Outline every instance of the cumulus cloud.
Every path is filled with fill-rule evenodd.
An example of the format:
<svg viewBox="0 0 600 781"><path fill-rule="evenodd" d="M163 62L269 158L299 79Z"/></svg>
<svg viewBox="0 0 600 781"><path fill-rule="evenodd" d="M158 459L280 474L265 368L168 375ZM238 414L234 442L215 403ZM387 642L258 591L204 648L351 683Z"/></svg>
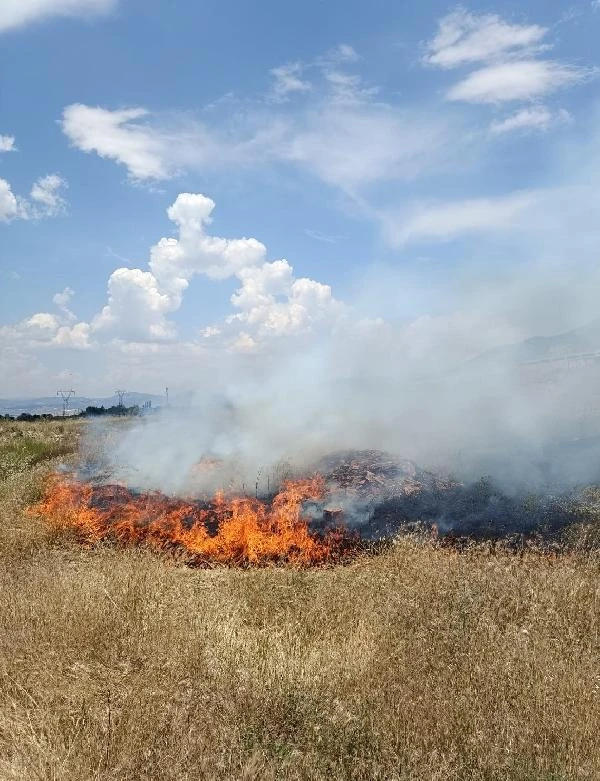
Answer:
<svg viewBox="0 0 600 781"><path fill-rule="evenodd" d="M221 325L208 325L201 333L203 339L219 339L234 349L255 349L272 337L308 332L315 325L335 315L340 306L333 297L330 287L309 279L294 277L293 268L286 260L266 261L266 246L253 238L229 239L211 235L207 231L215 203L203 194L181 193L166 212L178 228L178 237L163 238L151 248L148 270L136 268L118 268L111 274L108 284L108 303L91 323L91 332L99 338L116 338L140 343L175 340L176 328L169 316L180 308L185 292L194 276L203 276L213 282L237 277L241 285L231 297L231 303L237 311Z"/></svg>
<svg viewBox="0 0 600 781"><path fill-rule="evenodd" d="M15 219L34 220L50 217L55 217L63 214L66 208L66 203L61 194L61 190L66 186L66 182L55 173L38 179L32 186L29 197L22 197L14 194L10 185L5 179L0 179L0 221L9 222Z"/></svg>
<svg viewBox="0 0 600 781"><path fill-rule="evenodd" d="M22 354L31 357L31 351L65 348L80 350L88 350L93 346L90 340L90 325L84 322L78 322L78 317L68 308L74 293L73 288L67 287L55 294L52 299L59 312L37 312L14 326L0 326L0 342L12 350L18 351Z"/></svg>
<svg viewBox="0 0 600 781"><path fill-rule="evenodd" d="M54 315L49 313L37 313L26 320L25 324L31 328L37 328L48 331L54 331L58 328L59 322L58 318Z"/></svg>
<svg viewBox="0 0 600 781"><path fill-rule="evenodd" d="M90 348L90 326L83 322L72 322L74 317L68 310L57 314L45 312L36 313L15 326L8 326L0 327L0 341L19 349L69 348L85 350Z"/></svg>
<svg viewBox="0 0 600 781"><path fill-rule="evenodd" d="M7 222L18 216L19 210L19 205L16 197L12 191L10 184L5 179L0 179L0 221Z"/></svg>
<svg viewBox="0 0 600 781"><path fill-rule="evenodd" d="M108 302L91 324L95 332L103 332L113 336L133 341L155 341L173 338L175 331L174 325L166 320L165 315L177 308L171 296L161 291L158 282L152 273L138 269L119 268L111 274L108 284Z"/></svg>
<svg viewBox="0 0 600 781"><path fill-rule="evenodd" d="M470 63L486 61L524 51L528 52L546 36L548 29L537 25L509 24L495 14L474 14L458 8L438 21L438 33L427 43L423 61L427 64L447 69Z"/></svg>
<svg viewBox="0 0 600 781"><path fill-rule="evenodd" d="M237 275L243 285L232 295L231 302L240 312L228 318L227 323L241 322L252 328L253 332L259 340L275 336L285 336L309 331L318 323L326 320L333 321L342 313L342 305L333 298L331 287L307 278L294 279L293 269L285 259L265 264L259 267L251 267L241 270ZM246 342L248 335L244 330L243 335Z"/></svg>
<svg viewBox="0 0 600 781"><path fill-rule="evenodd" d="M69 326L63 325L58 328L53 338L53 345L59 347L68 347L74 349L80 349L85 350L90 348L90 326L84 322L80 322Z"/></svg>
<svg viewBox="0 0 600 781"><path fill-rule="evenodd" d="M116 7L118 0L3 0L0 4L0 33L18 28L53 17L88 17L108 13Z"/></svg>
<svg viewBox="0 0 600 781"><path fill-rule="evenodd" d="M7 152L16 151L15 138L14 136L4 135L0 135L0 153L5 153Z"/></svg>
<svg viewBox="0 0 600 781"><path fill-rule="evenodd" d="M56 174L52 174L39 178L32 187L29 198L29 204L26 205L26 210L32 218L52 217L62 215L66 209L66 202L62 196L61 192L67 185L64 179Z"/></svg>
<svg viewBox="0 0 600 781"><path fill-rule="evenodd" d="M473 72L464 79L451 87L447 94L448 100L475 103L498 103L508 101L527 101L539 98L560 88L584 81L595 73L592 69L564 64L548 60L518 60L488 66Z"/></svg>

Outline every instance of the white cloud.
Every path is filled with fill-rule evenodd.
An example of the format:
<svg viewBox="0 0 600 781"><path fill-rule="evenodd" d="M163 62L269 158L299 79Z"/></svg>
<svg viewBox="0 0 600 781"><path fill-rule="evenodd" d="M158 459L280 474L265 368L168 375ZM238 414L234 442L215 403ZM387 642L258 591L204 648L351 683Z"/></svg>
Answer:
<svg viewBox="0 0 600 781"><path fill-rule="evenodd" d="M54 315L49 313L37 313L30 317L26 322L27 327L38 328L46 330L51 330L53 331L57 329L59 324L58 318Z"/></svg>
<svg viewBox="0 0 600 781"><path fill-rule="evenodd" d="M506 101L526 101L539 98L560 88L581 82L593 75L594 71L588 68L573 66L547 60L517 60L491 65L475 71L449 89L447 96L448 100L475 103L498 103Z"/></svg>
<svg viewBox="0 0 600 781"><path fill-rule="evenodd" d="M166 179L181 171L194 170L236 169L281 163L294 163L331 185L349 190L381 180L409 180L422 170L433 169L453 146L447 118L405 109L373 99L374 89L363 86L357 77L338 71L327 70L320 90L314 89L309 100L296 111L271 103L266 110L264 104L240 111L233 124L209 126L199 122L183 121L173 115L152 116L145 108L108 109L75 104L64 109L62 127L71 143L82 151L96 153L126 166L130 177L135 180Z"/></svg>
<svg viewBox="0 0 600 781"><path fill-rule="evenodd" d="M69 308L69 303L74 294L74 290L68 286L63 289L63 291L55 294L52 300L56 304L65 320L69 322L73 322L77 321L77 317Z"/></svg>
<svg viewBox="0 0 600 781"><path fill-rule="evenodd" d="M426 46L426 52L423 59L425 63L447 69L456 67L468 63L487 61L518 52L530 51L531 47L537 45L548 32L547 28L536 25L527 25L509 24L494 14L472 14L463 9L459 9L443 17L438 23L438 32Z"/></svg>
<svg viewBox="0 0 600 781"><path fill-rule="evenodd" d="M237 337L230 342L229 349L234 352L245 353L255 352L258 346L257 343L252 336L246 332L242 331Z"/></svg>
<svg viewBox="0 0 600 781"><path fill-rule="evenodd" d="M474 14L460 8L438 21L438 32L426 45L423 63L447 69L476 63L479 67L449 89L447 95L448 100L475 103L498 103L506 101L528 101L537 99L560 88L584 81L595 73L594 69L580 67L551 60L538 58L539 53L552 47L541 42L549 32L548 28L533 24L510 24L495 14Z"/></svg>
<svg viewBox="0 0 600 781"><path fill-rule="evenodd" d="M90 342L90 326L86 323L77 321L77 317L69 310L68 305L75 292L67 286L62 292L53 295L53 301L59 309L59 313L41 312L36 313L15 326L0 328L0 335L7 343L19 348L27 349L32 348L52 348L67 347L75 349L88 349L92 346Z"/></svg>
<svg viewBox="0 0 600 781"><path fill-rule="evenodd" d="M33 184L30 194L30 203L27 208L33 218L49 217L58 216L64 213L66 209L66 203L60 193L62 189L66 188L67 184L61 177L55 174L51 174L40 178Z"/></svg>
<svg viewBox="0 0 600 781"><path fill-rule="evenodd" d="M1 0L0 5L0 33L53 17L85 17L107 13L116 7L117 0Z"/></svg>
<svg viewBox="0 0 600 781"><path fill-rule="evenodd" d="M57 175L53 174L38 179L33 185L28 199L14 194L10 185L6 180L0 178L0 221L9 222L14 219L35 220L50 217L55 217L63 214L66 208L66 203L60 194L60 190L66 186L66 182Z"/></svg>
<svg viewBox="0 0 600 781"><path fill-rule="evenodd" d="M520 110L502 120L497 120L491 123L490 128L490 132L497 135L520 130L536 130L545 131L552 125L558 122L566 122L570 121L570 116L567 111L561 109L558 113L553 113L543 106L537 106Z"/></svg>
<svg viewBox="0 0 600 781"><path fill-rule="evenodd" d="M90 326L84 322L80 322L70 326L63 325L58 328L53 339L53 346L60 347L68 347L74 349L88 349L91 347L90 340Z"/></svg>
<svg viewBox="0 0 600 781"><path fill-rule="evenodd" d="M91 345L89 340L90 328L87 323L66 324L61 316L45 312L41 312L33 315L14 327L5 327L0 329L0 334L7 343L26 349L31 348L50 348L67 347L75 349L89 349Z"/></svg>
<svg viewBox="0 0 600 781"><path fill-rule="evenodd" d="M279 260L256 267L250 267L237 274L243 285L231 296L232 304L242 311L228 318L229 323L241 322L250 327L259 341L265 338L286 336L310 331L318 323L325 320L335 320L342 310L341 304L333 298L330 286L306 278L294 279L292 268L286 260Z"/></svg>
<svg viewBox="0 0 600 781"><path fill-rule="evenodd" d="M249 311L275 300L275 296L287 294L293 281L293 270L286 259L270 262L266 262L259 266L252 266L241 269L237 275L243 286L232 295L231 301L234 306L245 311Z"/></svg>
<svg viewBox="0 0 600 781"><path fill-rule="evenodd" d="M163 239L152 248L150 266L153 272L165 285L171 291L177 293L182 289L181 279L189 279L195 275L202 274L213 280L222 280L238 274L243 269L263 261L266 254L266 247L254 238L228 239L212 236L206 233L205 228L210 224L215 203L209 198L201 194L181 193L173 204L167 211L168 216L179 228L179 239Z"/></svg>
<svg viewBox="0 0 600 781"><path fill-rule="evenodd" d="M273 93L273 98L277 101L285 101L291 93L305 92L311 90L311 83L301 78L303 69L301 63L291 63L286 65L280 66L271 70L271 74L274 78Z"/></svg>
<svg viewBox="0 0 600 781"><path fill-rule="evenodd" d="M483 198L423 206L408 217L403 219L396 214L390 213L383 216L384 231L391 244L400 247L412 242L435 242L452 240L461 235L480 231L505 230L512 227L526 211L532 208L538 201L538 194L533 191L524 191L496 198Z"/></svg>
<svg viewBox="0 0 600 781"><path fill-rule="evenodd" d="M15 136L4 135L0 135L0 153L5 153L7 152L16 151L15 140Z"/></svg>
<svg viewBox="0 0 600 781"><path fill-rule="evenodd" d="M9 183L5 179L0 179L0 221L7 222L18 216L19 211L19 207L17 199L13 192Z"/></svg>
<svg viewBox="0 0 600 781"><path fill-rule="evenodd" d="M312 229L306 228L304 231L306 235L315 240L323 243L330 244L335 244L344 239L346 237L339 235L333 235L322 233L319 231Z"/></svg>
<svg viewBox="0 0 600 781"><path fill-rule="evenodd" d="M80 104L72 104L64 110L62 125L63 130L73 145L84 152L96 152L100 157L112 159L119 163L126 165L132 177L138 179L164 179L170 177L171 172L163 139L150 128L135 122L150 114L147 110L140 108L130 108L112 111L98 107L93 107Z"/></svg>
<svg viewBox="0 0 600 781"><path fill-rule="evenodd" d="M387 105L361 101L354 104L331 104L310 112L298 126L281 153L287 159L301 165L329 184L353 191L361 187L380 181L400 180L409 181L424 171L434 168L448 149L451 123L445 119L419 115Z"/></svg>
<svg viewBox="0 0 600 781"><path fill-rule="evenodd" d="M206 231L215 203L202 194L181 193L168 211L168 216L179 228L179 238L163 238L151 248L148 271L137 268L119 268L111 274L108 285L108 303L91 323L91 333L100 338L116 338L139 343L175 340L177 330L168 316L180 308L185 291L194 277L200 275L214 281L236 277L242 284L230 298L237 312L226 320L225 329L218 325L209 325L200 333L203 339L220 337L234 349L240 335L240 326L256 347L272 337L306 332L338 311L340 306L333 298L330 287L308 279L294 279L292 268L286 260L267 262L265 245L253 238L229 239L209 235ZM249 345L248 338L242 337L238 344L247 350Z"/></svg>
<svg viewBox="0 0 600 781"><path fill-rule="evenodd" d="M330 67L337 67L343 64L357 62L360 58L355 49L350 45L345 43L341 43L329 50L323 55L319 57L315 60L314 65L327 71Z"/></svg>
<svg viewBox="0 0 600 781"><path fill-rule="evenodd" d="M65 287L62 292L56 293L53 297L53 301L58 307L62 309L68 306L69 303L74 294L73 289L69 287Z"/></svg>
<svg viewBox="0 0 600 781"><path fill-rule="evenodd" d="M192 121L174 114L154 116L145 108L137 107L114 110L74 103L63 110L62 129L74 147L87 153L96 152L101 158L111 159L127 168L129 177L135 181L168 179L183 171L212 169L227 166L258 165L271 156L281 143L281 136L286 130L285 123L276 116L239 116L236 127L229 131L223 128L209 128L199 121Z"/></svg>
<svg viewBox="0 0 600 781"><path fill-rule="evenodd" d="M108 284L108 303L94 319L92 325L94 332L99 332L131 341L157 341L174 338L175 330L173 324L166 320L165 315L178 307L179 303L175 304L170 296L161 290L153 273L139 269L120 268L115 270L110 276Z"/></svg>

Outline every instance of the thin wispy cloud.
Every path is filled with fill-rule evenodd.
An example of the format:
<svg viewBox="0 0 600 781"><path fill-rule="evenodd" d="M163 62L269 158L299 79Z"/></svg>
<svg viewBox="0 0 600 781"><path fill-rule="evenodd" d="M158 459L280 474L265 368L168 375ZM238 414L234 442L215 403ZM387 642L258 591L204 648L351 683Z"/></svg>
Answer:
<svg viewBox="0 0 600 781"><path fill-rule="evenodd" d="M303 71L303 67L301 63L291 63L286 65L280 66L271 70L271 74L274 79L272 93L274 101L283 101L287 99L291 93L306 92L310 90L311 86L310 82L302 78Z"/></svg>
<svg viewBox="0 0 600 781"><path fill-rule="evenodd" d="M474 14L460 8L439 20L437 34L425 45L424 64L448 70L476 65L476 69L447 89L447 100L486 104L537 100L561 88L583 82L597 74L595 69L544 58L540 55L553 47L547 40L549 29L540 25L508 23L496 14Z"/></svg>
<svg viewBox="0 0 600 781"><path fill-rule="evenodd" d="M564 108L554 113L544 106L537 106L535 107L522 109L511 115L501 120L496 120L490 124L490 133L497 135L501 135L513 132L524 131L522 132L541 131L546 131L552 126L557 124L570 122L571 118L568 112Z"/></svg>
<svg viewBox="0 0 600 781"><path fill-rule="evenodd" d="M513 228L518 220L539 201L540 194L533 191L511 193L503 197L467 199L460 201L422 205L413 210L412 214L405 216L392 212L383 215L384 228L389 241L398 248L411 243L431 243L448 241L465 234L484 232L504 231Z"/></svg>
<svg viewBox="0 0 600 781"><path fill-rule="evenodd" d="M539 47L541 41L548 34L548 28L538 25L522 25L508 23L496 14L473 14L461 8L440 19L437 33L425 46L424 63L430 65L446 69L450 69L467 64L486 62L516 55L530 54L532 47Z"/></svg>
<svg viewBox="0 0 600 781"><path fill-rule="evenodd" d="M336 244L343 240L346 237L339 235L333 235L322 233L322 232L306 228L304 233L314 240L329 244Z"/></svg>
<svg viewBox="0 0 600 781"><path fill-rule="evenodd" d="M594 69L563 64L547 60L516 60L486 67L471 73L448 90L447 96L449 100L472 103L495 104L504 102L529 101L541 98L561 88L584 82L597 73Z"/></svg>

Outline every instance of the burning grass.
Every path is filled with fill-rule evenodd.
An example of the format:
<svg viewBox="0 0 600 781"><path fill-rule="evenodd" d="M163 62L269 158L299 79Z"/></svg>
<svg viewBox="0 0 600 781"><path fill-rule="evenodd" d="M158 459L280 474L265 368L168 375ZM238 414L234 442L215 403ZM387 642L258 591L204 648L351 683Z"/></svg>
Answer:
<svg viewBox="0 0 600 781"><path fill-rule="evenodd" d="M207 566L215 564L242 566L280 563L309 566L340 561L358 551L359 543L357 538L341 529L331 530L320 536L310 533L307 520L302 517L302 503L308 500L321 500L326 492L323 477L284 482L276 496L269 502L247 497L227 498L221 493L203 507L199 503L170 498L158 493L136 494L124 487L116 485L93 485L54 474L48 481L42 500L29 509L29 513L42 519L52 531L73 533L80 542L88 545L111 540L123 545L145 545L154 550L169 551L182 554L191 566Z"/></svg>
<svg viewBox="0 0 600 781"><path fill-rule="evenodd" d="M580 549L553 556L535 548L516 554L500 545L470 544L461 552L430 539L403 536L378 557L361 557L346 567L187 568L173 565L173 558L133 546L57 544L46 524L21 512L42 490L43 464L0 478L0 775L1 781L183 781L195 779L234 781L312 781L382 779L393 781L593 781L600 778L600 558L597 551Z"/></svg>

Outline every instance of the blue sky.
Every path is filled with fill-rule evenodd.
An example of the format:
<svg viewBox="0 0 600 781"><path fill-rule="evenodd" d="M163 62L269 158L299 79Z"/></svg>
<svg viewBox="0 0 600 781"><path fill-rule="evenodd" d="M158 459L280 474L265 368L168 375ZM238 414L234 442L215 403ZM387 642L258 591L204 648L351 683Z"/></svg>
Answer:
<svg viewBox="0 0 600 781"><path fill-rule="evenodd" d="M303 3L139 0L4 0L0 8L0 356L0 396L49 394L66 381L85 393L108 393L122 383L152 392L169 382L184 389L214 367L264 367L278 356L334 338L357 350L353 360L383 344L406 367L433 361L459 362L490 346L572 327L595 317L597 282L598 66L599 2L511 2L494 5L307 0Z"/></svg>

